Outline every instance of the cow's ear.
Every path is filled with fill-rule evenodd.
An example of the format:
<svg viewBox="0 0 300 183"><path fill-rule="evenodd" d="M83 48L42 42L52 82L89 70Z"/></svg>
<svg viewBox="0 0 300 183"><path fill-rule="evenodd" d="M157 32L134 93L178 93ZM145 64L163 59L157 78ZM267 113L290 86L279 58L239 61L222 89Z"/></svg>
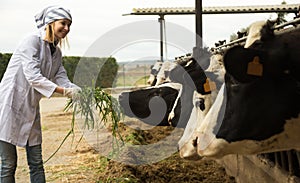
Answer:
<svg viewBox="0 0 300 183"><path fill-rule="evenodd" d="M256 50L244 48L241 46L236 46L234 47L229 49L224 55L224 65L227 73L234 77L237 81L244 83L250 82L263 76L263 64L261 60L263 53Z"/></svg>

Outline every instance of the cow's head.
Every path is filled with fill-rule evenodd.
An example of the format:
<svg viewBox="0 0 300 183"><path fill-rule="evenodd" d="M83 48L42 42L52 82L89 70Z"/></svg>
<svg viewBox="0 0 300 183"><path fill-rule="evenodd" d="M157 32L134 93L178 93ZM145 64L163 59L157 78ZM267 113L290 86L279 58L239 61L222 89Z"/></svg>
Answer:
<svg viewBox="0 0 300 183"><path fill-rule="evenodd" d="M259 21L252 23L249 27L248 35L244 46L246 48L250 47L253 43L260 40L261 38L261 31L262 27L266 25L266 21Z"/></svg>
<svg viewBox="0 0 300 183"><path fill-rule="evenodd" d="M207 94L211 92L207 90L206 89L204 84L207 82L207 76L206 76L204 71L194 58L191 58L185 62L178 65L170 72L170 78L172 81L180 83L184 85L184 86L188 86L197 90L197 92L198 92L202 94Z"/></svg>
<svg viewBox="0 0 300 183"><path fill-rule="evenodd" d="M221 157L227 154L256 154L265 152L295 149L300 149L299 137L300 123L299 119L300 107L300 91L299 82L300 62L299 44L300 35L300 31L295 31L277 35L272 38L266 40L256 47L252 46L248 49L241 47L235 47L228 50L224 57L224 63L226 71L224 87L218 95L216 101L205 118L198 135L198 153L203 156Z"/></svg>
<svg viewBox="0 0 300 183"><path fill-rule="evenodd" d="M170 71L176 66L176 63L174 62L168 61L164 61L157 75L157 80L155 85L157 86L163 83L168 82L169 76Z"/></svg>
<svg viewBox="0 0 300 183"><path fill-rule="evenodd" d="M157 80L156 77L161 67L163 62L159 60L152 66L151 65L151 70L149 78L147 81L148 84L152 86L154 86L155 85Z"/></svg>
<svg viewBox="0 0 300 183"><path fill-rule="evenodd" d="M227 100L225 114L221 128L216 137L226 138L230 142L245 139L261 141L283 131L286 117L298 117L299 107L297 100L299 99L297 86L299 82L289 73L289 57L286 51L278 50L271 47L271 50L266 49L262 51L253 49L247 49L239 47L234 47L224 55L224 61L226 72L225 78L227 95ZM235 123L239 130L235 135L228 135L232 133L224 129L226 126Z"/></svg>
<svg viewBox="0 0 300 183"><path fill-rule="evenodd" d="M211 93L203 95L197 92L194 94L193 103L193 108L189 119L183 135L178 143L179 147L179 151L180 157L187 159L191 159L193 160L201 158L197 153L197 131L202 124L204 118L210 109L214 102L221 86L224 82L224 78L223 55L212 55L211 58L210 64L205 72L206 76L210 79L211 86L214 85L214 90L211 90Z"/></svg>
<svg viewBox="0 0 300 183"><path fill-rule="evenodd" d="M206 95L202 95L198 93L194 93L193 104L193 108L189 119L183 134L181 138L178 143L179 149L179 154L181 158L192 160L197 160L201 158L198 154L197 151L197 133L195 133L197 129L201 124L205 116L209 110L213 102L211 99L211 94Z"/></svg>
<svg viewBox="0 0 300 183"><path fill-rule="evenodd" d="M169 126L168 119L168 115L172 108L178 93L179 87L174 84L165 84L167 85L162 85L158 87L150 87L134 91L120 93L122 94L119 97L119 102L124 111L125 115L139 119L144 122L151 125L156 126Z"/></svg>

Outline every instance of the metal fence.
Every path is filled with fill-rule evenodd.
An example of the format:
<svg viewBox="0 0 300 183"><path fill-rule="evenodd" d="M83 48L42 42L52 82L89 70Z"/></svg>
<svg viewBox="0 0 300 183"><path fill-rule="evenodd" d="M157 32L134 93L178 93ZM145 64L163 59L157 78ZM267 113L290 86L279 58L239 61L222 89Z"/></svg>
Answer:
<svg viewBox="0 0 300 183"><path fill-rule="evenodd" d="M270 161L269 162L273 163L273 165L284 170L284 171L288 172L289 175L292 176L300 177L300 153L299 151L291 150L289 151L284 151L269 153L267 153L259 155L262 159L263 158Z"/></svg>

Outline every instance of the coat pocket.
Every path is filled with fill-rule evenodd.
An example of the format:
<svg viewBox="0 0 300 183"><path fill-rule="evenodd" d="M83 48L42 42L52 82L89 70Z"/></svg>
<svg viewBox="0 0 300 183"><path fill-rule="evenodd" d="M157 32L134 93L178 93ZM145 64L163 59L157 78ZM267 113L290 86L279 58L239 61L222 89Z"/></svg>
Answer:
<svg viewBox="0 0 300 183"><path fill-rule="evenodd" d="M26 89L20 86L14 86L13 90L12 88L12 94L8 97L11 97L10 103L11 107L15 112L19 112L21 108L21 107L23 104L26 97Z"/></svg>

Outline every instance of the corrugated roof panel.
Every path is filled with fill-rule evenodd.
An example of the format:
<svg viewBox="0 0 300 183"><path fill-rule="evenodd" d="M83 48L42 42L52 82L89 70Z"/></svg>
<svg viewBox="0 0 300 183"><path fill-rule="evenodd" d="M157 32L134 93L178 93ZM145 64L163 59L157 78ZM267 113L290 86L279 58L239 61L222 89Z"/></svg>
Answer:
<svg viewBox="0 0 300 183"><path fill-rule="evenodd" d="M203 14L210 14L229 13L240 13L271 12L295 12L293 13L299 12L299 10L300 4L289 4L284 5L271 5L249 6L242 6L220 7L203 7ZM166 14L194 14L195 12L195 8L193 7L178 7L170 8L172 7L168 7L166 8L134 8L131 14L134 15L145 15Z"/></svg>

